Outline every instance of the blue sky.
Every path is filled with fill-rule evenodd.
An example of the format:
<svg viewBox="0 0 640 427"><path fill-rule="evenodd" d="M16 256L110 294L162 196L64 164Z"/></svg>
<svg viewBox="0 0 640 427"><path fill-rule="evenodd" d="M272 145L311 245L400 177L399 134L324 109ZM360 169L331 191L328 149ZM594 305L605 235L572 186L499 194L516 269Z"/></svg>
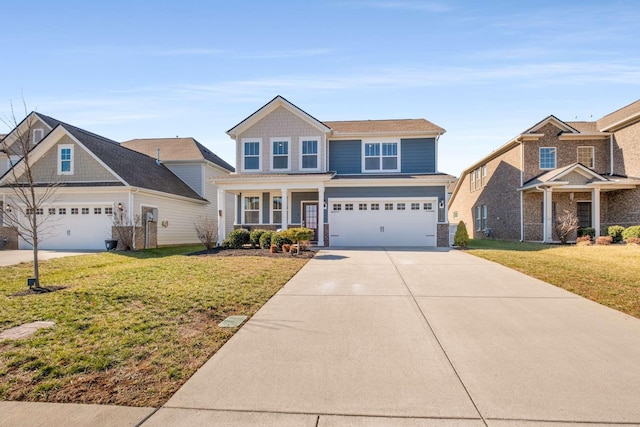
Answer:
<svg viewBox="0 0 640 427"><path fill-rule="evenodd" d="M34 1L5 4L2 10L3 69L0 75L0 115L7 116L12 100L22 116L22 98L27 107L118 141L134 138L193 136L233 165L235 145L225 132L279 93L320 120L425 118L447 129L439 145L439 170L454 175L551 113L564 120L594 120L640 98L640 8L637 1L383 1L162 1Z"/></svg>

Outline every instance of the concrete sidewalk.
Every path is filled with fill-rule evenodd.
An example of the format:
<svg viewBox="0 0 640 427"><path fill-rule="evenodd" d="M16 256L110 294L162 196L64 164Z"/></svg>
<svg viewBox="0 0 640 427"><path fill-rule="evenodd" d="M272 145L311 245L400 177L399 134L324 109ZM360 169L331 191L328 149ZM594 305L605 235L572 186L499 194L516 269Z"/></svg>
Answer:
<svg viewBox="0 0 640 427"><path fill-rule="evenodd" d="M640 321L499 265L453 250L322 250L159 410L144 423L144 427L173 425L352 426L506 426L561 425L579 422L601 424L640 424Z"/></svg>

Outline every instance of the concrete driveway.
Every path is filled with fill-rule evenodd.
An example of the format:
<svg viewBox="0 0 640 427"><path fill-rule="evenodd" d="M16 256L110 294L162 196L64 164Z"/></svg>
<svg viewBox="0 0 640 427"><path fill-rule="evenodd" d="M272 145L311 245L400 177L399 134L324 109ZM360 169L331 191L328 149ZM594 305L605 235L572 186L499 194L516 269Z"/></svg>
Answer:
<svg viewBox="0 0 640 427"><path fill-rule="evenodd" d="M13 265L25 262L33 262L33 250L2 250L0 253L0 267ZM41 250L37 252L40 260L42 261L57 258L80 255L98 252L96 251L82 251L78 252L66 251L55 251Z"/></svg>
<svg viewBox="0 0 640 427"><path fill-rule="evenodd" d="M577 422L640 424L640 321L504 267L455 250L322 250L156 413L143 426L189 425L340 426L505 426L563 425Z"/></svg>

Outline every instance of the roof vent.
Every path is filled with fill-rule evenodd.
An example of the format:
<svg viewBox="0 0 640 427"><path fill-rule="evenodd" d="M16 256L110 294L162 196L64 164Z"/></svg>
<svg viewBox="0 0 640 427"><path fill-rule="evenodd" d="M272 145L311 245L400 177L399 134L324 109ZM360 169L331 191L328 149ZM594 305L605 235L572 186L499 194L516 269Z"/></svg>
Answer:
<svg viewBox="0 0 640 427"><path fill-rule="evenodd" d="M160 148L156 148L156 164L159 165L161 164L160 155Z"/></svg>

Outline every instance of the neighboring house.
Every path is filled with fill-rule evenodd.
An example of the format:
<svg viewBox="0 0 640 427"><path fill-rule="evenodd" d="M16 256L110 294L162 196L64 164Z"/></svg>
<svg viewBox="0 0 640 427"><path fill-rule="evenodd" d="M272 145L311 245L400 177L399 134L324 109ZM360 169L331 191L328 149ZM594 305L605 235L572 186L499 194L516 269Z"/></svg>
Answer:
<svg viewBox="0 0 640 427"><path fill-rule="evenodd" d="M29 132L33 146L29 154L39 188L53 182L59 183L55 196L37 215L42 215L52 227L40 245L40 249L105 249L104 240L111 238L111 216L114 210L122 207L132 218L138 215L142 218L143 245L147 246L198 243L193 223L195 218L206 215L209 202L164 165L153 158L122 146L116 142L65 123L39 113L32 113L6 137L7 151L0 160L0 199L4 209L15 209L19 204L11 187L15 182L14 176L21 177L24 164L11 147L19 132ZM28 248L26 242L20 241L19 248Z"/></svg>
<svg viewBox="0 0 640 427"><path fill-rule="evenodd" d="M437 164L438 140L445 130L424 119L344 121L321 122L282 97L277 96L226 133L236 142L236 173L212 180L218 189L218 205L223 205L228 193L234 196L234 227L272 229L283 229L302 226L313 229L318 246L448 246L448 227L446 212L447 185L456 178L439 172ZM220 223L220 237L227 234L225 221Z"/></svg>
<svg viewBox="0 0 640 427"><path fill-rule="evenodd" d="M475 238L483 237L488 231L495 239L552 242L559 240L553 228L557 216L564 211L573 212L578 218L580 227L594 227L597 235L603 235L609 225L630 226L640 224L640 100L592 122L564 122L553 116L549 116L463 171L449 203L449 213L452 224L464 221L471 236Z"/></svg>
<svg viewBox="0 0 640 427"><path fill-rule="evenodd" d="M209 202L205 209L205 215L212 218L217 218L221 215L218 211L216 187L210 185L210 181L216 177L229 175L235 169L192 137L182 138L160 138L138 139L122 142L121 145L157 159L201 196ZM231 230L233 226L233 217L232 211L225 215L227 220L226 229ZM233 196L229 194L225 206L229 209L233 209Z"/></svg>

